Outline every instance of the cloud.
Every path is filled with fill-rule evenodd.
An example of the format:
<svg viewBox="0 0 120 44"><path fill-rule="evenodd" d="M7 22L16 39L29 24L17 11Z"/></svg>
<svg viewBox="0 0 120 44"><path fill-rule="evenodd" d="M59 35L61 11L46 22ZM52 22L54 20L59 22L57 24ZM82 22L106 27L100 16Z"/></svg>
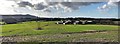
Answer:
<svg viewBox="0 0 120 44"><path fill-rule="evenodd" d="M73 0L66 0L69 1L73 1L73 2L58 2L60 1L56 2L51 2L47 0L12 0L10 1L15 1L19 6L20 7L25 7L29 6L29 9L31 7L32 8L36 10L37 10L45 12L52 12L50 11L55 10L60 11L58 10L63 9L65 13L66 12L70 12L74 10L78 10L79 8L83 6L87 6L92 4L96 4L100 2L75 2ZM84 0L86 1L88 0ZM95 1L96 0L94 0L94 1Z"/></svg>
<svg viewBox="0 0 120 44"><path fill-rule="evenodd" d="M46 10L46 12L50 12L54 9L55 10L63 9L65 12L69 12L74 10L78 10L80 7L84 6L88 6L88 5L100 3L101 2L49 2L45 1L47 2L42 2L35 4L34 4L27 2L23 2L25 1L19 3L17 4L21 7L24 7L29 6L35 9L36 10L41 10L45 12Z"/></svg>
<svg viewBox="0 0 120 44"><path fill-rule="evenodd" d="M96 4L105 1L106 2L108 1L108 3L100 7L98 7L99 10L107 10L115 6L117 6L119 4L117 2L120 1L120 0L90 0L89 2L88 0L80 0L80 2L78 0L60 0L60 1L55 1L55 0L50 1L50 0L18 0L16 1L16 0L12 0L12 1L15 1L20 7L26 7L26 6L30 6L32 8L36 10L44 11L44 12L51 12L54 9L55 10L63 9L65 12L69 12L74 10L78 10L79 8L83 6L87 6L92 4ZM63 1L63 2L60 2L60 1ZM69 2L66 2L66 1L69 1ZM92 1L94 1L92 2ZM95 2L95 1L97 1ZM65 2L64 2L65 1ZM78 2L77 2L78 1Z"/></svg>
<svg viewBox="0 0 120 44"><path fill-rule="evenodd" d="M98 7L99 10L104 11L108 10L114 7L118 7L120 5L117 3L120 3L120 0L109 0L109 2L108 3L103 5L104 6Z"/></svg>
<svg viewBox="0 0 120 44"><path fill-rule="evenodd" d="M14 10L13 6L16 5L18 5L13 1L1 0L0 1L0 14L10 14L8 13L15 14L16 12Z"/></svg>
<svg viewBox="0 0 120 44"><path fill-rule="evenodd" d="M53 13L53 12L56 13L56 16L60 17L58 16L62 16L60 14L62 13L71 12L75 10L80 10L78 9L84 6L85 7L93 4L97 4L101 3L105 1L106 3L108 1L108 3L102 6L99 6L98 9L101 10L108 10L117 5L119 5L117 2L116 4L117 0L111 0L113 1L106 0L98 0L100 1L96 0L89 1L87 0L78 0L80 1L76 0L68 0L69 2L64 1L66 2L60 2L57 0L58 1L54 1L50 2L49 0L8 0L10 1L6 0L5 3L7 5L0 7L1 9L2 7L2 11L5 7L6 8L8 9L4 10L5 12L1 12L1 13L5 13L7 11L7 12L12 13L8 11L7 10L9 10L13 12L19 13L23 13L38 14L42 14L43 12L43 17L46 13L47 15L46 16ZM1 0L0 1L1 3ZM15 4L12 4L13 3Z"/></svg>
<svg viewBox="0 0 120 44"><path fill-rule="evenodd" d="M29 2L24 1L17 3L20 7L24 7L28 6L33 7L33 5Z"/></svg>
<svg viewBox="0 0 120 44"><path fill-rule="evenodd" d="M39 4L35 4L34 7L35 10L42 10L48 7L44 5L41 3L37 3Z"/></svg>
<svg viewBox="0 0 120 44"><path fill-rule="evenodd" d="M80 8L82 6L88 6L88 5L100 3L101 2L61 2L62 5L68 8L71 8L72 10L76 10Z"/></svg>

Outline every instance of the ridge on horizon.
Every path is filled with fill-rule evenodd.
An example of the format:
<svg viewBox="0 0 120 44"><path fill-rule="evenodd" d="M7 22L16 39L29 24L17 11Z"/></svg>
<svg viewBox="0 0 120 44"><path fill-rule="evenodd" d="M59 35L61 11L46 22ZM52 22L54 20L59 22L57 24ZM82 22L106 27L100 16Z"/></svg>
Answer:
<svg viewBox="0 0 120 44"><path fill-rule="evenodd" d="M99 18L112 19L120 19L120 18L116 18L110 17L112 18L108 17L93 17L83 16L71 17L45 17L37 16L35 17L47 18ZM3 14L5 15L1 14L0 15L0 16L4 15L2 16L6 15L4 16L9 15L29 15L34 16L36 15L28 14Z"/></svg>

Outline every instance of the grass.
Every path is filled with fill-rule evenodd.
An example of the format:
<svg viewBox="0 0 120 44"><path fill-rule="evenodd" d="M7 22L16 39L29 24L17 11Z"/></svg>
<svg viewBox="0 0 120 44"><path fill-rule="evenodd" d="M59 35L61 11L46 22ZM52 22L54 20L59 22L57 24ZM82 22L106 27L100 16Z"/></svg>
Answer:
<svg viewBox="0 0 120 44"><path fill-rule="evenodd" d="M92 24L84 25L64 25L58 24L60 25L55 24L56 21L41 22L39 22L41 28L42 27L43 30L36 30L37 26L38 28L38 23L34 22L36 21L32 21L30 22L25 22L16 24L12 24L2 25L2 35L0 36L11 36L18 35L22 36L31 35L39 35L52 34L57 34L69 32L80 32L88 30L117 30L118 28L118 26L112 25L95 25L97 24L91 25Z"/></svg>

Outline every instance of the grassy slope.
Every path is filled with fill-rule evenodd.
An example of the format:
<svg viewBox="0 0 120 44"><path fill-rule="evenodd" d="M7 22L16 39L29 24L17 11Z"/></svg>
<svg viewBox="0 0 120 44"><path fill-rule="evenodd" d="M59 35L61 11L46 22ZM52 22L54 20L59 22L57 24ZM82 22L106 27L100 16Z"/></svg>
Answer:
<svg viewBox="0 0 120 44"><path fill-rule="evenodd" d="M79 34L81 33L67 34L52 34L42 35L28 36L20 36L8 37L6 38L5 36L6 40L8 40L10 42L16 41L14 42L18 41L16 42L117 42L118 40L118 36L116 35L118 35L117 31L108 31L104 33L85 33ZM5 41L5 40L4 39L4 41Z"/></svg>
<svg viewBox="0 0 120 44"><path fill-rule="evenodd" d="M38 27L37 23L38 24L39 23L33 22L26 22L17 24L13 24L3 25L2 28L2 36L6 36L19 35L37 35L50 34L55 34L69 32L80 32L88 30L117 30L118 28L118 26L108 25L61 25L53 24L56 22L51 22L53 21L49 22L40 22L40 26L41 26L43 30L35 30L37 26Z"/></svg>

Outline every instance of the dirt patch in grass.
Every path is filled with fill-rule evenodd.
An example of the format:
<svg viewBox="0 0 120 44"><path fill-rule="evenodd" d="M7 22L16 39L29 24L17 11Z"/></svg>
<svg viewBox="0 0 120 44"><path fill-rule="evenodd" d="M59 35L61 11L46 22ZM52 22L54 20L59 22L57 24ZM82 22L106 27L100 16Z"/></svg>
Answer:
<svg viewBox="0 0 120 44"><path fill-rule="evenodd" d="M102 34L102 32L104 33L109 30L86 30L88 31L76 32L71 32L61 33L64 34L70 34L81 33L96 33L101 32Z"/></svg>

